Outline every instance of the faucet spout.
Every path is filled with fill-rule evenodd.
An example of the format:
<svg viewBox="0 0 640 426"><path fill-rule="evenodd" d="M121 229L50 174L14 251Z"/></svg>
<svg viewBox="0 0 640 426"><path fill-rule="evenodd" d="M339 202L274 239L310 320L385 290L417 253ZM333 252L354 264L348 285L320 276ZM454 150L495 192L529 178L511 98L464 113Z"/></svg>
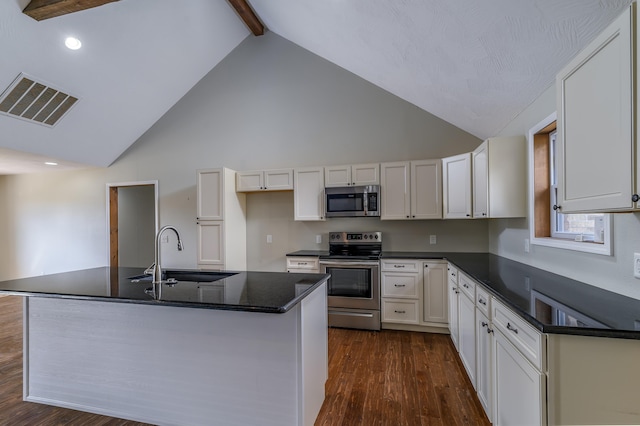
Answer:
<svg viewBox="0 0 640 426"><path fill-rule="evenodd" d="M177 247L178 251L183 251L183 246L180 235L176 228L170 225L168 225L161 228L157 233L155 239L155 256L153 268L153 284L162 284L161 252L160 242L162 234L167 230L172 230L176 234L177 240Z"/></svg>

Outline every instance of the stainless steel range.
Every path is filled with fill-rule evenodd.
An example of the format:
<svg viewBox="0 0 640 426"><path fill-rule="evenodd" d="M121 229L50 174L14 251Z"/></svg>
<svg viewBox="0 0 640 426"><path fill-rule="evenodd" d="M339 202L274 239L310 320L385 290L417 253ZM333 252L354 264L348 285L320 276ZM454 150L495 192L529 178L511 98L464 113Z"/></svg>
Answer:
<svg viewBox="0 0 640 426"><path fill-rule="evenodd" d="M382 246L382 232L329 232L329 255L320 257L320 272L331 274L328 284L328 314L329 326L374 330L380 330L380 270L379 262Z"/></svg>

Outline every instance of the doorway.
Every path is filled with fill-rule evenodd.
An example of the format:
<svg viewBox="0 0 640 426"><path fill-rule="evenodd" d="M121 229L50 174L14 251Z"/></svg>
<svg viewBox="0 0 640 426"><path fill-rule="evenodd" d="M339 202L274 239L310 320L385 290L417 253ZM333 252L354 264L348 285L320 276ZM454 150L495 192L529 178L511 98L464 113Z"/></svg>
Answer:
<svg viewBox="0 0 640 426"><path fill-rule="evenodd" d="M158 181L145 181L107 184L109 245L109 266L113 268L122 267L147 267L154 262L154 244L158 221Z"/></svg>

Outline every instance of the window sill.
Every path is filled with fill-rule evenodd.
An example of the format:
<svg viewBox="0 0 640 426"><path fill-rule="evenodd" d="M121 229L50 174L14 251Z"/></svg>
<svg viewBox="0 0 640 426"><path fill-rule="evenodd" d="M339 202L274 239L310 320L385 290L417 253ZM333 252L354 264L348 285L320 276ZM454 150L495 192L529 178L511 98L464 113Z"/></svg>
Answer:
<svg viewBox="0 0 640 426"><path fill-rule="evenodd" d="M562 249L584 252L595 254L610 256L612 255L612 248L609 240L604 243L577 242L571 240L546 237L544 238L531 238L531 244Z"/></svg>

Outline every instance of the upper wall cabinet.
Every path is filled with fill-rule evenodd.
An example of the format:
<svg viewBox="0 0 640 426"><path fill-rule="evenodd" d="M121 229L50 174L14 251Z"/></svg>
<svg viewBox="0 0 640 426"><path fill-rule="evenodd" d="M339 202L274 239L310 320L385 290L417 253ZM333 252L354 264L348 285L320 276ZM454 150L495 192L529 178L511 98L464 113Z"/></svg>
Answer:
<svg viewBox="0 0 640 426"><path fill-rule="evenodd" d="M324 203L324 167L309 167L307 168L298 168L294 170L294 219L297 221L321 221L325 220Z"/></svg>
<svg viewBox="0 0 640 426"><path fill-rule="evenodd" d="M441 159L404 162L381 163L381 220L434 219L442 219L442 182Z"/></svg>
<svg viewBox="0 0 640 426"><path fill-rule="evenodd" d="M497 218L526 217L527 174L526 169L526 141L524 136L495 138L488 139L477 148L472 154L472 169L473 173L472 186L473 218Z"/></svg>
<svg viewBox="0 0 640 426"><path fill-rule="evenodd" d="M556 77L558 134L557 138L558 206L562 212L595 212L632 210L637 199L637 188L634 179L635 173L633 125L634 121L633 46L633 28L635 3L628 9L564 68Z"/></svg>
<svg viewBox="0 0 640 426"><path fill-rule="evenodd" d="M471 187L472 183L471 170L471 153L466 153L442 159L443 183L443 204L444 218L449 219L472 218L472 196Z"/></svg>
<svg viewBox="0 0 640 426"><path fill-rule="evenodd" d="M379 175L380 165L376 163L374 164L344 165L345 166L328 166L324 168L325 180L325 187L339 187L346 186L369 185L378 185L380 181Z"/></svg>
<svg viewBox="0 0 640 426"><path fill-rule="evenodd" d="M236 192L271 191L292 190L294 186L293 183L293 169L279 169L275 170L267 170L251 171L237 172L236 177Z"/></svg>

